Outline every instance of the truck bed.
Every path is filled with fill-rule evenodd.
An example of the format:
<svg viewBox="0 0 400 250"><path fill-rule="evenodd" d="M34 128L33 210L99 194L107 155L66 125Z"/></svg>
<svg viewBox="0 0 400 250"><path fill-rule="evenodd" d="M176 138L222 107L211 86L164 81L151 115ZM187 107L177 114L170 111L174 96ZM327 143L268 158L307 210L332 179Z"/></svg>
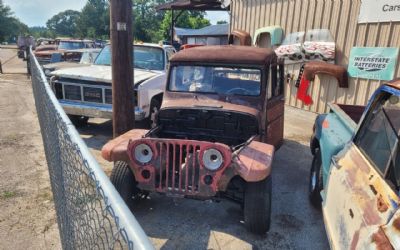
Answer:
<svg viewBox="0 0 400 250"><path fill-rule="evenodd" d="M351 105L339 104L335 104L338 106L357 124L358 124L362 116L365 109L365 106L357 105Z"/></svg>

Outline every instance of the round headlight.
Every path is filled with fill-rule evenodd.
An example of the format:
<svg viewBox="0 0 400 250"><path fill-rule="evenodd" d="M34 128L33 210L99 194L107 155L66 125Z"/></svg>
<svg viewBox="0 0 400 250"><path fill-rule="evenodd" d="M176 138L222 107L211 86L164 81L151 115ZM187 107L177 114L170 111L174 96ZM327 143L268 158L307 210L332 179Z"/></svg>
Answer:
<svg viewBox="0 0 400 250"><path fill-rule="evenodd" d="M221 152L215 149L209 149L204 151L202 159L203 161L204 166L208 169L213 171L218 169L222 166L223 162L223 156Z"/></svg>
<svg viewBox="0 0 400 250"><path fill-rule="evenodd" d="M153 152L151 148L146 144L140 144L136 146L134 150L134 156L137 161L143 164L147 164L148 163L152 160L153 156Z"/></svg>
<svg viewBox="0 0 400 250"><path fill-rule="evenodd" d="M44 71L45 75L50 75L51 72L53 72L49 69L47 69Z"/></svg>

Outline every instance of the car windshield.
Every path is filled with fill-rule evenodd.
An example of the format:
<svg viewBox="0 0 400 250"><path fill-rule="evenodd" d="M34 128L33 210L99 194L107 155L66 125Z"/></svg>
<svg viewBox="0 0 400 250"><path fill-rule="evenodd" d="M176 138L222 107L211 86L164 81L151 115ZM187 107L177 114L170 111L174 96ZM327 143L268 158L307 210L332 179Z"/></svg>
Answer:
<svg viewBox="0 0 400 250"><path fill-rule="evenodd" d="M80 58L80 63L83 64L92 64L95 60L97 56L100 53L96 52L84 52L82 55L81 60Z"/></svg>
<svg viewBox="0 0 400 250"><path fill-rule="evenodd" d="M261 69L254 69L234 67L206 66L175 66L172 68L169 86L169 91L184 92L211 93L227 95L233 95L256 96L260 95L261 91Z"/></svg>
<svg viewBox="0 0 400 250"><path fill-rule="evenodd" d="M164 56L163 49L154 47L146 46L134 46L134 61L133 63L134 67L143 69L152 70L162 70L165 68L164 61ZM109 45L104 47L96 59L95 65L111 65L111 46Z"/></svg>
<svg viewBox="0 0 400 250"><path fill-rule="evenodd" d="M304 39L305 32L296 32L287 35L282 43L282 45L288 45L302 43Z"/></svg>
<svg viewBox="0 0 400 250"><path fill-rule="evenodd" d="M59 49L70 50L80 49L85 48L85 46L84 42L79 42L65 41L61 41L59 44Z"/></svg>
<svg viewBox="0 0 400 250"><path fill-rule="evenodd" d="M316 29L308 31L307 31L305 39L306 42L334 42L334 40L329 30L325 29Z"/></svg>

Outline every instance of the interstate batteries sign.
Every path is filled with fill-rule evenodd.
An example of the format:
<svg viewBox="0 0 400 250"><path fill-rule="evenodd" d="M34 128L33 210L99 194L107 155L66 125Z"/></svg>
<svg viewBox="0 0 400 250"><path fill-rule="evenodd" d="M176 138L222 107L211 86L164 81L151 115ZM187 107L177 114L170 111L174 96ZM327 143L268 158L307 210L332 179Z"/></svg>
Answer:
<svg viewBox="0 0 400 250"><path fill-rule="evenodd" d="M358 23L364 23L385 22L396 22L400 21L400 0L361 0L361 4Z"/></svg>
<svg viewBox="0 0 400 250"><path fill-rule="evenodd" d="M377 48L373 47L369 48L365 47L354 47L351 51L349 63L348 70L350 76L356 78L363 78L368 79L383 80L388 81L394 79L395 68L399 50L398 48Z"/></svg>

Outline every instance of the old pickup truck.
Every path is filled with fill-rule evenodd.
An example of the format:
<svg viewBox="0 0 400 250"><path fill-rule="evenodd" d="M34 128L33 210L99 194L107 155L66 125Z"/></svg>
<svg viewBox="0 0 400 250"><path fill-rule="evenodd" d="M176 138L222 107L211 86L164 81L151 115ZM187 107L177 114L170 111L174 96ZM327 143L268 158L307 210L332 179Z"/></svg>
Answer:
<svg viewBox="0 0 400 250"><path fill-rule="evenodd" d="M89 117L112 119L112 113L111 45L104 47L96 59L93 65L83 67L63 69L52 72L51 85L61 105L69 116L72 122L76 125L84 125L88 121ZM175 53L175 49L171 46L167 45L149 44L134 44L134 60L133 65L134 81L134 90L135 112L135 119L138 121L148 121L150 124L161 105L166 81L166 74L170 57Z"/></svg>
<svg viewBox="0 0 400 250"><path fill-rule="evenodd" d="M107 143L102 150L102 157L115 163L111 176L111 180L128 205L132 203L132 198L137 198L148 192L155 192L174 197L183 197L206 200L226 198L238 202L243 207L245 225L251 232L262 234L269 230L271 211L271 175L274 152L283 143L284 85L284 70L283 63L279 62L273 50L256 48L248 46L204 46L181 51L172 57L164 98L156 120L156 127L149 131L134 129Z"/></svg>
<svg viewBox="0 0 400 250"><path fill-rule="evenodd" d="M313 136L311 140L311 149L314 156L310 177L310 199L316 205L322 205L326 230L331 243L332 249L400 249L400 201L399 197L400 185L400 152L399 143L400 121L400 79L383 85L373 95L365 109L361 107L332 105L330 113L317 117Z"/></svg>

